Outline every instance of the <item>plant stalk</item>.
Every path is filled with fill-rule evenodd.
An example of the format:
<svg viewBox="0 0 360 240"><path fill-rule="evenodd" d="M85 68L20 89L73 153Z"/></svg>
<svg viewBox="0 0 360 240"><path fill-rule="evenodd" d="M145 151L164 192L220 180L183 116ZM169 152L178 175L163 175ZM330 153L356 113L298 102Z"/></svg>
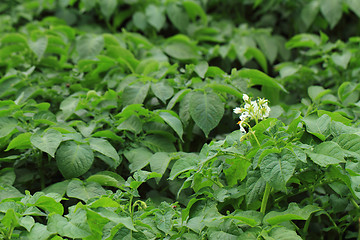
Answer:
<svg viewBox="0 0 360 240"><path fill-rule="evenodd" d="M267 182L266 185L262 201L261 206L260 212L264 214L265 214L267 204L271 189L271 187Z"/></svg>

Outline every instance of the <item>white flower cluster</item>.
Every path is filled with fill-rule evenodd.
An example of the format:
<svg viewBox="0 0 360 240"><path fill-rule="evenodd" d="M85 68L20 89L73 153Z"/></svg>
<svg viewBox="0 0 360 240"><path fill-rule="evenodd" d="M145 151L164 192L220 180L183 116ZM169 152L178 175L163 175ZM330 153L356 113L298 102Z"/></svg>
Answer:
<svg viewBox="0 0 360 240"><path fill-rule="evenodd" d="M257 122L268 117L270 112L270 108L268 105L268 100L264 99L261 98L256 101L251 101L251 99L248 95L244 94L243 95L243 99L245 103L244 107L243 108L237 107L232 111L237 114L241 114L239 118L241 119L238 123L240 127L241 132L246 133L246 130L244 129L244 125L247 121L254 120Z"/></svg>

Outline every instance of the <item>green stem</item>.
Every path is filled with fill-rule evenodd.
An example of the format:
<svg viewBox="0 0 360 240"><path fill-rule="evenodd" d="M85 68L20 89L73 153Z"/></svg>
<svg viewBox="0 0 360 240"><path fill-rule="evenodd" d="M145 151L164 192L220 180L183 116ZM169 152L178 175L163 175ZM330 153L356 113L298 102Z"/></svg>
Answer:
<svg viewBox="0 0 360 240"><path fill-rule="evenodd" d="M262 201L261 206L260 212L264 214L265 214L267 204L271 189L271 187L267 182L266 185Z"/></svg>
<svg viewBox="0 0 360 240"><path fill-rule="evenodd" d="M303 231L306 237L308 230L311 220L311 214L308 219L306 221L304 226Z"/></svg>
<svg viewBox="0 0 360 240"><path fill-rule="evenodd" d="M360 207L359 206L353 198L350 198L350 200L354 207L358 210L360 209Z"/></svg>

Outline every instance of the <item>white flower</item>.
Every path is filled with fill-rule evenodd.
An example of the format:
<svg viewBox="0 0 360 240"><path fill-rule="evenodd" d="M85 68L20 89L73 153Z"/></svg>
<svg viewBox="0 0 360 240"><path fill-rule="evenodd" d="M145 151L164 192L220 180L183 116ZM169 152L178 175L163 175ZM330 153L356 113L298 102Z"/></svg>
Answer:
<svg viewBox="0 0 360 240"><path fill-rule="evenodd" d="M242 113L242 109L238 107L237 106L234 110L233 108L233 112L236 114L241 114Z"/></svg>
<svg viewBox="0 0 360 240"><path fill-rule="evenodd" d="M244 101L248 101L249 100L249 96L247 94L243 94L243 99Z"/></svg>
<svg viewBox="0 0 360 240"><path fill-rule="evenodd" d="M249 112L246 111L242 113L240 117L239 117L241 121L245 121L249 116L250 118Z"/></svg>

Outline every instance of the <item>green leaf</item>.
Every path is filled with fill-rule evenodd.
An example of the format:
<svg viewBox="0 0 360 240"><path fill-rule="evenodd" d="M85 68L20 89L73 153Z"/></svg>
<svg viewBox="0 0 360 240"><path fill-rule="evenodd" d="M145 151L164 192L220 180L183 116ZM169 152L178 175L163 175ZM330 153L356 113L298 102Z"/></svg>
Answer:
<svg viewBox="0 0 360 240"><path fill-rule="evenodd" d="M223 171L225 175L227 182L229 186L233 186L235 185L240 181L244 180L244 179L247 175L247 170L248 168L251 164L251 162L240 158L236 158L232 159L226 159L226 163L231 165L230 166L230 167L224 170Z"/></svg>
<svg viewBox="0 0 360 240"><path fill-rule="evenodd" d="M58 131L54 129L48 129L43 132L39 131L38 131L31 136L30 140L33 145L37 148L44 152L48 153L50 156L55 157L55 153L57 149L62 141L62 134Z"/></svg>
<svg viewBox="0 0 360 240"><path fill-rule="evenodd" d="M129 167L132 173L143 168L147 165L149 164L149 160L153 154L146 148L142 147L138 148L136 148L129 151L124 152L124 156L127 158L130 163Z"/></svg>
<svg viewBox="0 0 360 240"><path fill-rule="evenodd" d="M59 235L71 238L83 238L87 237L91 235L91 230L87 222L86 211L82 209L77 209L76 211L69 216L69 218L62 217L61 215L57 214L50 214L49 216L48 223L47 227L49 231L59 233Z"/></svg>
<svg viewBox="0 0 360 240"><path fill-rule="evenodd" d="M0 170L0 185L7 185L12 186L15 181L16 177L15 173L14 168L4 168Z"/></svg>
<svg viewBox="0 0 360 240"><path fill-rule="evenodd" d="M154 172L160 173L162 175L164 174L168 166L171 159L172 159L169 155L169 153L163 152L158 152L153 155L149 159L151 171ZM160 180L159 178L158 180Z"/></svg>
<svg viewBox="0 0 360 240"><path fill-rule="evenodd" d="M108 21L110 18L117 6L117 0L100 0L98 2L100 6L101 13L102 13Z"/></svg>
<svg viewBox="0 0 360 240"><path fill-rule="evenodd" d="M352 155L355 155L356 157L356 158L360 159L360 136L356 134L341 134L341 135L333 139L332 141L336 143L343 149L352 153Z"/></svg>
<svg viewBox="0 0 360 240"><path fill-rule="evenodd" d="M114 212L104 208L100 208L100 209L96 211L97 213L103 217L104 217L117 224L121 224L127 228L133 231L137 232L133 224L131 217L122 217L118 214Z"/></svg>
<svg viewBox="0 0 360 240"><path fill-rule="evenodd" d="M355 12L355 13L360 19L360 2L357 0L348 0L344 1L346 2L351 10Z"/></svg>
<svg viewBox="0 0 360 240"><path fill-rule="evenodd" d="M70 178L77 177L85 173L89 170L92 165L94 158L93 152L89 145L85 144L78 144L73 141L68 141L62 143L57 151L56 158L56 162L59 169L62 174L65 178Z"/></svg>
<svg viewBox="0 0 360 240"><path fill-rule="evenodd" d="M139 117L135 115L131 115L131 116L127 118L122 122L121 122L117 128L119 130L126 130L136 133L134 134L139 134L142 130L142 125L143 125Z"/></svg>
<svg viewBox="0 0 360 240"><path fill-rule="evenodd" d="M144 13L139 11L134 14L133 13L132 20L135 26L141 30L145 31L144 30L146 29L147 25L146 17Z"/></svg>
<svg viewBox="0 0 360 240"><path fill-rule="evenodd" d="M18 123L16 119L8 117L0 117L0 138L2 138L8 135L14 130Z"/></svg>
<svg viewBox="0 0 360 240"><path fill-rule="evenodd" d="M72 97L68 97L62 101L60 105L60 109L63 111L64 119L66 119L72 115L75 111L79 103L79 99L77 98Z"/></svg>
<svg viewBox="0 0 360 240"><path fill-rule="evenodd" d="M69 180L64 180L66 181L57 182L49 186L42 190L45 194L52 193L57 193L61 196L64 196L65 193L69 182Z"/></svg>
<svg viewBox="0 0 360 240"><path fill-rule="evenodd" d="M29 232L30 232L35 223L35 221L33 217L29 216L25 216L19 219L19 225L23 227Z"/></svg>
<svg viewBox="0 0 360 240"><path fill-rule="evenodd" d="M145 14L147 18L147 22L152 26L158 31L161 30L165 23L166 19L163 12L161 8L152 4L151 4L146 7Z"/></svg>
<svg viewBox="0 0 360 240"><path fill-rule="evenodd" d="M202 21L203 24L206 24L207 22L207 16L202 7L197 3L193 1L185 1L184 0L183 5L185 9L188 14L188 15L192 21L195 21L198 16L199 16Z"/></svg>
<svg viewBox="0 0 360 240"><path fill-rule="evenodd" d="M286 190L286 183L294 173L296 165L296 161L295 156L290 150L284 149L281 154L275 153L270 153L264 157L260 164L261 175L265 180L267 182L273 187L278 190Z"/></svg>
<svg viewBox="0 0 360 240"><path fill-rule="evenodd" d="M323 141L325 141L328 136L329 138L330 132L330 128L331 118L327 115L324 114L319 118L313 115L308 116L304 118L303 117L304 124L305 122L307 132L308 132L314 135Z"/></svg>
<svg viewBox="0 0 360 240"><path fill-rule="evenodd" d="M166 103L166 99L167 100L173 96L174 92L173 88L166 83L167 82L162 81L157 83L152 83L151 88L156 97L160 99L163 103Z"/></svg>
<svg viewBox="0 0 360 240"><path fill-rule="evenodd" d="M323 15L327 21L330 25L331 28L334 28L337 23L338 23L342 16L342 0L321 0L320 3L320 10Z"/></svg>
<svg viewBox="0 0 360 240"><path fill-rule="evenodd" d="M340 54L338 53L337 52L332 54L331 57L332 61L336 64L335 65L339 66L344 69L347 69L349 63L352 56L352 53L349 51L345 51Z"/></svg>
<svg viewBox="0 0 360 240"><path fill-rule="evenodd" d="M304 6L301 11L301 19L305 25L305 30L307 30L311 25L314 21L319 12L320 8L320 2L318 1L311 1Z"/></svg>
<svg viewBox="0 0 360 240"><path fill-rule="evenodd" d="M327 94L331 93L331 90L329 89L325 90L323 87L319 86L310 86L308 89L308 94L312 101L314 102L318 102L321 98Z"/></svg>
<svg viewBox="0 0 360 240"><path fill-rule="evenodd" d="M211 233L209 237L209 240L228 239L226 240L238 240L239 238L238 236L234 235L221 231L215 231Z"/></svg>
<svg viewBox="0 0 360 240"><path fill-rule="evenodd" d="M319 36L314 34L302 33L304 34L298 34L293 37L286 43L286 47L289 49L295 48L304 47L312 48L318 46L321 42L321 40Z"/></svg>
<svg viewBox="0 0 360 240"><path fill-rule="evenodd" d="M148 93L148 92L150 85L151 84L135 83L137 84L130 85L126 87L125 88L124 90L121 99L122 97L123 104L124 106L134 104L142 104L145 99Z"/></svg>
<svg viewBox="0 0 360 240"><path fill-rule="evenodd" d="M48 43L48 38L45 36L39 38L35 41L28 40L28 44L30 48L35 54L37 57L37 61L39 62L42 58L46 50Z"/></svg>
<svg viewBox="0 0 360 240"><path fill-rule="evenodd" d="M177 133L181 140L184 140L182 139L183 131L183 126L181 121L175 112L170 111L166 110L162 110L159 112L159 116Z"/></svg>
<svg viewBox="0 0 360 240"><path fill-rule="evenodd" d="M7 210L5 214L2 218L0 222L6 227L6 228L11 229L15 227L19 226L19 219L17 215L14 210L14 209L11 208Z"/></svg>
<svg viewBox="0 0 360 240"><path fill-rule="evenodd" d="M104 186L109 186L113 187L120 188L125 184L125 180L119 175L116 173L108 171L101 171L87 178L86 181L91 182L96 182L101 185Z"/></svg>
<svg viewBox="0 0 360 240"><path fill-rule="evenodd" d="M198 74L199 77L204 78L209 66L209 64L205 61L200 61L199 63L195 65L194 71Z"/></svg>
<svg viewBox="0 0 360 240"><path fill-rule="evenodd" d="M261 67L265 72L268 72L268 70L266 58L262 52L258 49L254 47L248 47L245 53L244 54L245 57L250 60L250 59L255 58Z"/></svg>
<svg viewBox="0 0 360 240"><path fill-rule="evenodd" d="M102 35L98 35L98 36L91 34L84 34L86 35L82 35L77 39L76 44L76 49L78 53L79 57L79 59L90 58L94 57L100 54L104 47L104 40ZM111 1L117 1L115 0L104 0L103 3Z"/></svg>
<svg viewBox="0 0 360 240"><path fill-rule="evenodd" d="M176 149L171 139L165 136L161 135L147 135L143 140L141 143L152 151L155 152L174 152L177 150Z"/></svg>
<svg viewBox="0 0 360 240"><path fill-rule="evenodd" d="M283 222L294 220L307 220L310 216L312 214L321 210L322 209L314 205L307 205L303 208L300 208L296 203L292 202L288 205L288 209L282 212L280 212L272 211L265 215L263 222L264 221L272 225L276 225Z"/></svg>
<svg viewBox="0 0 360 240"><path fill-rule="evenodd" d="M26 149L31 148L31 145L30 138L32 134L28 132L26 133L22 133L18 135L10 141L10 142L8 146L5 151L8 151L12 149Z"/></svg>
<svg viewBox="0 0 360 240"><path fill-rule="evenodd" d="M191 170L195 170L197 167L199 161L197 155L189 155L176 160L176 161L172 167L171 170L169 178L170 180L174 180L177 176L184 172Z"/></svg>
<svg viewBox="0 0 360 240"><path fill-rule="evenodd" d="M166 108L166 110L171 110L175 105L175 104L183 99L183 97L191 91L190 89L183 89L179 91L178 91L169 102Z"/></svg>
<svg viewBox="0 0 360 240"><path fill-rule="evenodd" d="M106 192L98 183L94 182L84 182L78 179L74 179L69 182L66 193L68 197L70 197L82 200L82 201L86 202L90 199L96 197L101 196L106 194Z"/></svg>
<svg viewBox="0 0 360 240"><path fill-rule="evenodd" d="M240 99L242 99L243 95L242 93L237 90L233 87L229 85L225 84L213 83L209 83L211 84L207 84L206 87L209 87L218 92L227 93L239 98Z"/></svg>
<svg viewBox="0 0 360 240"><path fill-rule="evenodd" d="M323 167L327 167L328 165L337 164L345 162L344 157L344 153L340 146L337 143L333 142L323 142L315 147L313 152L307 151L307 153L313 162Z"/></svg>
<svg viewBox="0 0 360 240"><path fill-rule="evenodd" d="M248 206L256 201L258 201L260 197L263 193L265 189L266 183L266 182L262 176L261 177L260 171L249 171L246 183L246 187L247 191L246 196L246 202Z"/></svg>
<svg viewBox="0 0 360 240"><path fill-rule="evenodd" d="M208 137L209 132L218 125L223 116L224 112L224 105L218 95L213 93L195 92L191 95L190 103L190 107L189 111L192 118L195 122L203 131L206 137Z"/></svg>
<svg viewBox="0 0 360 240"><path fill-rule="evenodd" d="M117 202L108 197L101 197L101 198L95 201L88 205L89 207L94 208L103 207L105 208L110 207L119 208L120 206L121 205Z"/></svg>
<svg viewBox="0 0 360 240"><path fill-rule="evenodd" d="M48 232L47 226L39 223L35 223L33 227L31 228L30 232L22 232L21 235L21 239L28 240L36 239L39 240L47 240L53 233L49 231Z"/></svg>
<svg viewBox="0 0 360 240"><path fill-rule="evenodd" d="M90 138L89 142L90 144L91 149L100 153L113 159L118 163L120 163L120 160L119 155L116 150L107 140L99 138Z"/></svg>
<svg viewBox="0 0 360 240"><path fill-rule="evenodd" d="M47 196L42 196L35 202L34 206L36 206L51 213L53 212L61 215L64 213L64 209L61 203L57 202L52 198Z"/></svg>
<svg viewBox="0 0 360 240"><path fill-rule="evenodd" d="M250 79L250 84L251 86L255 85L259 85L267 87L272 87L276 89L278 89L286 93L287 93L287 90L279 83L274 79L270 77L264 73L258 70L254 69L243 69L239 71L239 76L241 77Z"/></svg>
<svg viewBox="0 0 360 240"><path fill-rule="evenodd" d="M249 210L247 211L236 211L233 215L229 215L223 218L228 218L236 220L240 222L241 223L246 224L252 227L254 227L260 224L262 220L263 216L263 214L257 211Z"/></svg>
<svg viewBox="0 0 360 240"><path fill-rule="evenodd" d="M175 2L169 2L169 4L167 6L166 11L167 15L171 22L176 28L182 32L184 32L186 31L189 24L189 18L185 11L180 5Z"/></svg>
<svg viewBox="0 0 360 240"><path fill-rule="evenodd" d="M270 230L269 235L270 238L268 239L285 240L302 240L302 238L293 230L291 230L285 227L275 227Z"/></svg>
<svg viewBox="0 0 360 240"><path fill-rule="evenodd" d="M166 41L164 49L165 53L172 57L177 59L180 60L193 60L198 58L199 57L198 50L196 46L192 44L188 38L182 35L178 35L176 36L171 38Z"/></svg>

